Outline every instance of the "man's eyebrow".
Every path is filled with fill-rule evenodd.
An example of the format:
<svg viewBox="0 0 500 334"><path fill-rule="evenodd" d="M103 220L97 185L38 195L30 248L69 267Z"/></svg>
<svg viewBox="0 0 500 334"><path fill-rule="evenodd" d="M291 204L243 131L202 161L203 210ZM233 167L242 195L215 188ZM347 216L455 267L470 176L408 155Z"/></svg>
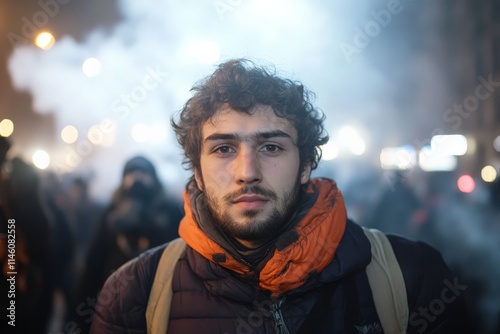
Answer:
<svg viewBox="0 0 500 334"><path fill-rule="evenodd" d="M258 139L269 139L277 137L288 138L292 137L288 134L280 130L272 130L274 131L258 132L251 135L251 138ZM241 141L242 137L237 134L231 133L214 133L204 138L204 143L209 141L224 140L237 140Z"/></svg>
<svg viewBox="0 0 500 334"><path fill-rule="evenodd" d="M205 138L204 141L205 142L209 141L222 140L235 140L240 139L240 136L236 135L238 134L226 133L213 133Z"/></svg>
<svg viewBox="0 0 500 334"><path fill-rule="evenodd" d="M273 131L263 132L259 132L254 135L255 138L258 139L270 139L275 137L279 137L290 138L292 137L287 133L280 130L275 130Z"/></svg>

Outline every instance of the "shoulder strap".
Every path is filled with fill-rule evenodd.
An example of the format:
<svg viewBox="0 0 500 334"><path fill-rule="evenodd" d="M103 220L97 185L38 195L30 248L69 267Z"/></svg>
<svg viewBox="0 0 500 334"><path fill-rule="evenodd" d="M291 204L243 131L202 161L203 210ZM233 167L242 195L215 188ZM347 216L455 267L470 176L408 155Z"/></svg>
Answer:
<svg viewBox="0 0 500 334"><path fill-rule="evenodd" d="M372 259L371 263L366 268L368 279L372 292L377 312L385 333L391 334L396 333L406 333L409 313L405 283L402 272L390 243L386 235L379 230L363 228L365 234L371 243Z"/></svg>
<svg viewBox="0 0 500 334"><path fill-rule="evenodd" d="M146 312L147 334L163 334L167 333L172 295L172 279L176 264L186 247L186 243L181 238L177 238L169 243L165 248L159 261L149 298Z"/></svg>

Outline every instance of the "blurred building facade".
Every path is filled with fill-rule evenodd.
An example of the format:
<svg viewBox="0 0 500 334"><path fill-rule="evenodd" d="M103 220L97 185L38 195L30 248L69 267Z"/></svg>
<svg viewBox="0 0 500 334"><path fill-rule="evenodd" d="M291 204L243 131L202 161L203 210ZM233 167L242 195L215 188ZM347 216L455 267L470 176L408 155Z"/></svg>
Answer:
<svg viewBox="0 0 500 334"><path fill-rule="evenodd" d="M500 2L493 0L467 0L453 1L449 0L440 4L447 7L445 19L443 26L443 42L446 42L446 61L450 77L449 82L453 84L454 101L463 105L463 113L455 112L449 115L455 117L449 123L452 129L460 131L470 139L469 144L472 154L464 159L465 168L471 173L478 174L484 165L491 165L500 171L500 148L498 144L496 150L494 144L495 139L500 136Z"/></svg>

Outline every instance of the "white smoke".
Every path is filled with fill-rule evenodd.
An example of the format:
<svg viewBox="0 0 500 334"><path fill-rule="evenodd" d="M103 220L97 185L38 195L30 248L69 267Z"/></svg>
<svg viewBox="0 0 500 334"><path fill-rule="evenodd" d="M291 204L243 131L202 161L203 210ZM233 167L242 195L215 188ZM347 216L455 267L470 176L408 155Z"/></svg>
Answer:
<svg viewBox="0 0 500 334"><path fill-rule="evenodd" d="M176 189L181 189L189 174L180 168L182 157L169 124L169 117L180 108L189 96L189 90L195 82L212 72L215 64L231 58L244 57L274 64L285 75L302 81L317 94L319 107L329 115L327 122L330 130L335 124L380 111L372 103L392 88L380 73L366 64L361 55L349 63L339 46L342 41L352 42L354 9L359 9L359 5L335 4L325 1L310 2L277 0L270 2L262 0L166 1L143 1L121 0L119 6L123 19L108 32L95 29L81 43L68 36L58 36L56 44L47 52L30 45L17 46L10 57L8 66L14 88L31 93L34 111L44 114L54 113L56 122L55 147L50 151L53 168L60 172L90 170L95 172L100 198L106 198L119 181L121 168L126 159L135 153L145 153L157 164L162 178ZM157 139L138 144L131 135L133 126L138 123L165 133L155 135ZM65 125L74 125L80 132L78 142L69 145L62 143L59 134ZM96 77L86 77L82 70L82 65L89 56L101 61L101 71ZM112 146L95 145L86 138L89 130L98 142L114 140ZM354 94L364 97L352 103Z"/></svg>

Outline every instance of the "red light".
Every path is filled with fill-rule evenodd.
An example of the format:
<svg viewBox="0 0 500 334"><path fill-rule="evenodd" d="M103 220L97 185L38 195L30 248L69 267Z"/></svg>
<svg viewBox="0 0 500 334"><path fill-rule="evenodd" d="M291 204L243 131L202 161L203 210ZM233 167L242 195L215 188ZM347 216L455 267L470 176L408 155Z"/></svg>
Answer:
<svg viewBox="0 0 500 334"><path fill-rule="evenodd" d="M457 185L460 191L464 193L472 193L475 187L475 183L473 179L470 175L463 175L458 179L457 184Z"/></svg>

